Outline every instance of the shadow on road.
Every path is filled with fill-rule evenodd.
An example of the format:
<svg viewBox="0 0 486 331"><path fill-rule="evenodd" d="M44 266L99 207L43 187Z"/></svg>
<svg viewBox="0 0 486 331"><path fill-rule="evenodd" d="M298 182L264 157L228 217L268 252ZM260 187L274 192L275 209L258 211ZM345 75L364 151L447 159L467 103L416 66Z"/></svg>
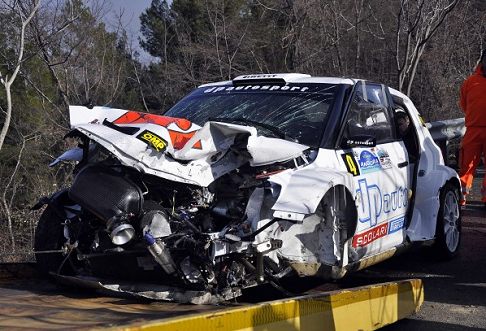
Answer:
<svg viewBox="0 0 486 331"><path fill-rule="evenodd" d="M422 330L427 331L434 330L461 331L484 330L483 328L471 327L460 325L448 323L428 321L422 320L413 320L405 319L398 322L391 326L381 329L389 331L394 330L409 330L420 331Z"/></svg>

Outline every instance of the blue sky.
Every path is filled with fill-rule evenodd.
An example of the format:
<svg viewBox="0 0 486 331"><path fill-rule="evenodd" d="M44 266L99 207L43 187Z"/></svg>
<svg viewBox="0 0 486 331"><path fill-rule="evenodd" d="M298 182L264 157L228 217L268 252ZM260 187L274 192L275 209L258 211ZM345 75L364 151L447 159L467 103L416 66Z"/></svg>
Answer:
<svg viewBox="0 0 486 331"><path fill-rule="evenodd" d="M148 62L151 60L151 56L141 50L138 43L138 38L140 35L140 16L143 11L150 6L152 0L107 0L106 4L110 11L106 16L105 21L108 27L116 25L116 18L122 13L122 23L125 27L132 44L133 48L141 53L141 58L142 62Z"/></svg>
<svg viewBox="0 0 486 331"><path fill-rule="evenodd" d="M112 14L118 15L123 10L123 23L127 25L127 29L132 31L129 33L138 33L140 26L140 22L139 18L141 13L150 6L152 0L108 0L107 3L111 5Z"/></svg>

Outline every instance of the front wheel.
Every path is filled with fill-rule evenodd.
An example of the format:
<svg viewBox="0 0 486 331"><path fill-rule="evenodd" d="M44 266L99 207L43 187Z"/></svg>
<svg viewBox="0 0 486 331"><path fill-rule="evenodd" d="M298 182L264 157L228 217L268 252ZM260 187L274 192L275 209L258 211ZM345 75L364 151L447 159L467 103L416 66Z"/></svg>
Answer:
<svg viewBox="0 0 486 331"><path fill-rule="evenodd" d="M38 222L35 234L34 246L37 268L42 274L57 273L66 273L70 274L72 271L67 257L60 252L55 252L62 248L66 240L63 233L64 229L63 223L65 219L61 217L51 205L48 205L42 214Z"/></svg>
<svg viewBox="0 0 486 331"><path fill-rule="evenodd" d="M450 183L446 183L446 185L441 189L439 198L440 200L440 205L437 219L436 232L436 240L434 246L440 258L446 259L450 259L456 256L460 247L461 235L461 213L459 201L459 189Z"/></svg>

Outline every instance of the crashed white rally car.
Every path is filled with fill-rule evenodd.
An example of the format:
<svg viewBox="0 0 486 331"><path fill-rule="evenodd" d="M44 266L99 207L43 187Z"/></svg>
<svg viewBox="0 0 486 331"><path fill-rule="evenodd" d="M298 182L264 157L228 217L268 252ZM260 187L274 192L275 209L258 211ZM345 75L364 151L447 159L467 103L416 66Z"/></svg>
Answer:
<svg viewBox="0 0 486 331"><path fill-rule="evenodd" d="M460 242L461 224L459 179L455 171L445 166L442 156L414 106L407 96L386 86L361 80L313 77L303 74L242 75L233 80L200 86L163 115L158 115L101 107L70 106L71 131L67 136L79 139L79 147L62 154L53 164L66 160L78 160L72 186L41 200L37 207L48 204L38 223L35 240L39 268L60 280L157 299L199 303L213 303L240 295L242 289L265 283L278 287L279 279L292 275L339 279L349 271L358 270L392 256L397 250L414 242L434 242L437 252L445 257L455 256Z"/></svg>

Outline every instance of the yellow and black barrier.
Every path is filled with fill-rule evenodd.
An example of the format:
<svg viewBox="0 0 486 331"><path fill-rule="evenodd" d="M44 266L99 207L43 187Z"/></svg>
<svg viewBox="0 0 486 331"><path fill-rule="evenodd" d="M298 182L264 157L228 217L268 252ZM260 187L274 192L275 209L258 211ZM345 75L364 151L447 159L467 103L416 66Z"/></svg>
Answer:
<svg viewBox="0 0 486 331"><path fill-rule="evenodd" d="M338 291L326 292L228 309L155 321L123 327L127 331L137 330L152 331L159 330L182 331L193 330L197 331L212 330L306 330L374 330L402 319L417 311L424 301L424 291L422 281L418 279L411 279L402 281L377 284Z"/></svg>

